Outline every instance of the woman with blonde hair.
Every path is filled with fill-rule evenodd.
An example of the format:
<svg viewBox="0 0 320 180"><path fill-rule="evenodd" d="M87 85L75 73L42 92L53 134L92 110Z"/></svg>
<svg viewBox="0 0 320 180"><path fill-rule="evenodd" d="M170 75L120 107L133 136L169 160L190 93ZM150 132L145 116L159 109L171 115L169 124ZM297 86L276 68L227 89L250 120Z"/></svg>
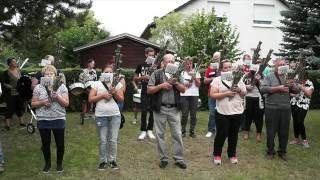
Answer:
<svg viewBox="0 0 320 180"><path fill-rule="evenodd" d="M51 91L40 82L34 89L31 106L36 109L37 121L38 119L37 126L39 130L42 144L42 150L45 162L45 165L43 169L43 173L48 173L51 167L51 152L50 148L51 142L51 132L52 130L55 139L57 150L57 165L56 169L58 173L63 172L63 168L62 164L64 153L64 136L66 115L66 111L65 109L69 104L68 90L65 84L61 84L56 91ZM51 65L47 65L42 69L42 73L45 78L55 78L57 71L55 67Z"/></svg>

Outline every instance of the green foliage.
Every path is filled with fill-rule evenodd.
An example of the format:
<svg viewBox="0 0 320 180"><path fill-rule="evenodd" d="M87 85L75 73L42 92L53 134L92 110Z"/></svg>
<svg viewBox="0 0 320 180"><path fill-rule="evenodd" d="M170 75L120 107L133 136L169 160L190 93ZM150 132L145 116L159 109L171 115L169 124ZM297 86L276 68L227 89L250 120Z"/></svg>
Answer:
<svg viewBox="0 0 320 180"><path fill-rule="evenodd" d="M19 57L22 56L18 53L16 51L12 46L7 44L0 40L0 68L5 68L7 67L6 60L9 57Z"/></svg>
<svg viewBox="0 0 320 180"><path fill-rule="evenodd" d="M209 62L212 54L216 51L225 49L224 58L234 59L238 58L241 53L239 49L238 50L236 46L238 43L239 34L232 28L230 23L228 23L226 17L222 18L217 17L215 14L214 8L210 13L206 14L203 11L184 18L180 14L172 13L161 19L156 19L156 28L151 30L152 36L152 40L160 43L167 39L171 40L172 44L172 48L177 52L179 56L183 57L188 56L197 56L198 50L202 50L205 45L206 47L206 57L205 62Z"/></svg>
<svg viewBox="0 0 320 180"><path fill-rule="evenodd" d="M57 53L55 44L54 33L60 31L64 26L64 22L66 19L74 17L76 8L78 10L87 9L91 7L91 1L57 0L52 0L48 1L2 1L0 7L0 24L1 38L9 44L12 44L15 49L24 55L23 59L27 57L33 60L39 60L47 54L55 54Z"/></svg>
<svg viewBox="0 0 320 180"><path fill-rule="evenodd" d="M280 49L280 53L275 54L277 55L285 57L290 60L295 60L299 54L299 49L312 49L315 55L310 60L314 59L314 57L320 57L320 42L318 39L320 35L320 14L320 4L318 0L311 0L307 1L303 0L289 0L289 10L281 12L281 15L285 18L281 20L282 25L280 28L284 34L283 39L284 43L281 43L282 49Z"/></svg>
<svg viewBox="0 0 320 180"><path fill-rule="evenodd" d="M20 53L19 54L22 59L29 58L32 63L39 63L44 56L50 54L54 55L56 59L60 61L60 67L73 66L78 63L72 48L79 46L108 37L110 33L99 27L100 23L94 18L93 12L87 11L91 6L92 1L56 0L52 0L50 1L7 1L0 5L0 29L1 33L0 37L0 41L5 43L6 47ZM85 11L76 13L75 10L87 10ZM15 22L10 21L14 18Z"/></svg>
<svg viewBox="0 0 320 180"><path fill-rule="evenodd" d="M60 48L63 47L63 59L62 64L65 68L65 66L71 66L80 63L77 61L76 55L73 51L73 48L95 41L107 38L110 33L98 27L100 23L94 18L94 13L89 11L82 13L78 14L76 18L70 19L66 23L67 27L63 30L54 34L58 42L59 42Z"/></svg>

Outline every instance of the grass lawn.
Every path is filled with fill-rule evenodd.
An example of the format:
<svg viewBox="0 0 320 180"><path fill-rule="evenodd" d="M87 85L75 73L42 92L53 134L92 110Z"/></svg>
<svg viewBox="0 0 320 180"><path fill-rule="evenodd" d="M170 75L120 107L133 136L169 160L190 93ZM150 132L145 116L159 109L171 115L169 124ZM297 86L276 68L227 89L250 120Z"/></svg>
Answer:
<svg viewBox="0 0 320 180"><path fill-rule="evenodd" d="M68 113L65 144L65 155L64 163L65 171L61 174L57 174L55 170L55 146L53 143L52 154L53 154L51 171L47 174L42 174L43 158L40 148L40 137L38 131L32 135L28 135L25 129L21 129L14 127L9 131L4 131L2 126L0 132L0 139L3 145L6 164L6 171L0 175L0 179L6 179L10 180L17 179L320 179L320 165L319 161L320 149L320 132L319 134L320 123L319 119L320 111L310 111L306 118L306 128L311 148L306 149L299 145L288 145L288 162L284 162L277 157L273 160L268 160L264 157L265 147L265 133L263 133L263 140L260 144L255 142L254 133L250 134L250 141L243 141L241 132L239 137L237 154L239 159L239 164L235 165L231 165L226 156L226 144L223 151L222 166L216 166L212 164L212 153L213 139L204 138L207 126L208 112L200 112L198 116L198 125L196 131L198 136L194 139L188 136L184 139L185 153L185 157L188 167L185 171L174 166L174 161L170 159L168 167L165 170L158 167L159 160L155 141L146 140L144 141L137 141L140 127L140 123L135 125L131 124L133 115L132 113L126 113L126 117L127 121L124 128L120 132L118 151L118 163L121 169L117 171L113 171L109 168L102 172L97 171L98 155L98 142L95 125L92 119L86 121L84 125L80 125L79 117L79 113ZM170 134L167 125L167 152L171 158L172 153ZM294 131L290 129L290 140Z"/></svg>

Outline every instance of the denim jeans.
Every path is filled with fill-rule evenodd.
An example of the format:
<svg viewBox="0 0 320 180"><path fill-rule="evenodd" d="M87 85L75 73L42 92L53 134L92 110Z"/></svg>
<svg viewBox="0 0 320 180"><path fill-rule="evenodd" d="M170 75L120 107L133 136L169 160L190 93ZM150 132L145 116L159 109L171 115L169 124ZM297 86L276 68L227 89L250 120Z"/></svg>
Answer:
<svg viewBox="0 0 320 180"><path fill-rule="evenodd" d="M0 164L3 163L4 163L4 158L2 149L2 145L0 142Z"/></svg>
<svg viewBox="0 0 320 180"><path fill-rule="evenodd" d="M117 151L117 146L118 134L121 121L121 117L120 115L116 115L114 116L100 117L96 117L96 122L97 132L99 140L99 157L100 163L105 162L107 162L116 161ZM106 150L107 148L107 152L106 154ZM108 159L107 157L108 154Z"/></svg>
<svg viewBox="0 0 320 180"><path fill-rule="evenodd" d="M212 98L209 97L208 99L209 115L208 128L208 132L210 132L214 133L216 128L215 116L216 100Z"/></svg>

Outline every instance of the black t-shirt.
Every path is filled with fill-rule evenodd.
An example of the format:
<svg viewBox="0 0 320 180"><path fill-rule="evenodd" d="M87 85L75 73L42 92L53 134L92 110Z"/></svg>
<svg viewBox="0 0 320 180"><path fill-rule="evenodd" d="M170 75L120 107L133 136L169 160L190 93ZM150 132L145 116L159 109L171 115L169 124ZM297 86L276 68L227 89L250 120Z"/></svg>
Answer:
<svg viewBox="0 0 320 180"><path fill-rule="evenodd" d="M137 68L136 68L135 72L138 76L140 74L141 76L145 75L149 75L150 77L150 74L148 74L148 68L152 65L150 65L145 62L141 64L138 64ZM141 80L141 92L142 94L146 94L147 92L147 90L148 80Z"/></svg>

